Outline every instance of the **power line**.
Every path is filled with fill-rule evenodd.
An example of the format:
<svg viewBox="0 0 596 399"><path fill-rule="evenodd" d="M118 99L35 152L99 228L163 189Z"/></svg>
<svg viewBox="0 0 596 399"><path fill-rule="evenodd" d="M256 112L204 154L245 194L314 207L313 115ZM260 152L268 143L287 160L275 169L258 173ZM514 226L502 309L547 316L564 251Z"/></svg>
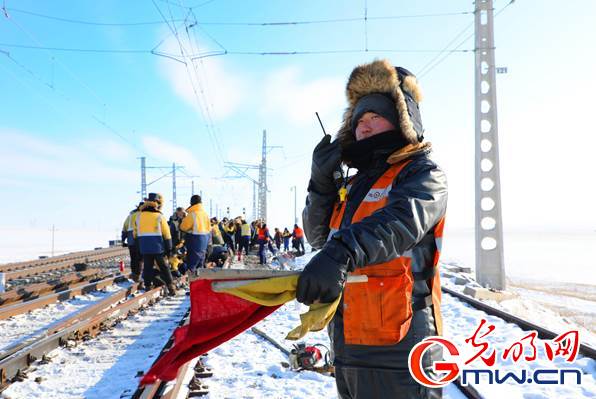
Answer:
<svg viewBox="0 0 596 399"><path fill-rule="evenodd" d="M188 58L181 40L175 25L171 25L162 11L154 0L151 0L162 18L167 24L179 46L184 65L193 91L195 100L201 113L209 138L211 141L215 151L223 164L224 160L221 149L217 141L217 137L213 129L213 124L206 104L204 107L194 81L199 80L198 73L192 59ZM194 80L193 75L189 69L188 62L192 63L194 74ZM199 90L203 95L202 88L199 81ZM203 96L203 102L205 102L205 98ZM188 29L186 25L184 26Z"/></svg>
<svg viewBox="0 0 596 399"><path fill-rule="evenodd" d="M14 12L33 16L46 19L54 20L67 23L87 25L98 26L136 26L159 25L163 25L165 21L153 21L131 22L127 23L105 22L90 21L74 19L70 19L66 18L47 15L30 11L20 9L12 8L6 9L11 12Z"/></svg>
<svg viewBox="0 0 596 399"><path fill-rule="evenodd" d="M51 84L47 82L29 68L17 60L8 52L0 50L0 52L7 56L12 62L25 71L41 84L51 89L54 93L59 95L69 102L73 102L71 98L58 90ZM98 123L127 143L131 145L141 152L137 145L129 140L114 128L102 119L91 113L89 116ZM52 101L51 101L43 95L39 93L37 93L53 110L62 114L68 117L73 114L63 112L57 109ZM35 92L33 88L26 85L21 81L17 79L20 84Z"/></svg>
<svg viewBox="0 0 596 399"><path fill-rule="evenodd" d="M360 49L332 50L317 50L263 51L244 51L228 50L215 39L210 36L222 49L222 51L212 51L204 53L186 55L191 59L197 59L225 55L301 55L318 54L322 55L327 54L351 53L374 52L413 53L441 53L445 50L427 49L370 49L366 50ZM0 46L12 48L20 48L32 50L40 50L70 52L93 53L115 53L148 54L164 56L175 57L175 55L155 50L163 41L152 50L130 49L96 49L74 48L56 47L38 46L10 43L0 43ZM472 50L457 50L454 52L467 52Z"/></svg>
<svg viewBox="0 0 596 399"><path fill-rule="evenodd" d="M363 17L306 20L290 21L246 22L222 21L211 21L197 22L202 25L239 26L264 27L268 27L300 25L321 24L346 23L351 22L364 22L374 20L386 20L409 19L422 18L445 17L472 14L474 13L466 10L459 12L454 12L427 14L397 15L389 16L368 16L366 12ZM19 13L46 19L54 20L67 23L96 26L144 26L168 24L170 22L181 22L185 20L181 19L177 19L157 21L117 22L104 22L75 19L53 16L21 9L11 8L6 8L7 11ZM187 7L164 0L159 1L185 9L192 10L210 2L206 2L197 6Z"/></svg>
<svg viewBox="0 0 596 399"><path fill-rule="evenodd" d="M37 46L21 44L7 43L0 43L0 46L15 48L19 48L41 50L53 51L76 52L103 53L144 53L151 54L151 50L131 49L96 49L74 48L55 47L41 46Z"/></svg>
<svg viewBox="0 0 596 399"><path fill-rule="evenodd" d="M460 52L459 47L463 46L470 38L474 36L474 33L471 33L456 46L441 58L438 58L442 55L439 54L433 58L430 62L425 65L419 73L418 78L422 78L430 72L444 61L452 54L456 52ZM442 52L444 52L449 46L453 42L470 28L475 23L472 22L456 35L456 37L449 42ZM494 16L496 18L500 14L508 7L516 1L514 0L510 0L507 4L500 9ZM438 60L435 62L433 61Z"/></svg>

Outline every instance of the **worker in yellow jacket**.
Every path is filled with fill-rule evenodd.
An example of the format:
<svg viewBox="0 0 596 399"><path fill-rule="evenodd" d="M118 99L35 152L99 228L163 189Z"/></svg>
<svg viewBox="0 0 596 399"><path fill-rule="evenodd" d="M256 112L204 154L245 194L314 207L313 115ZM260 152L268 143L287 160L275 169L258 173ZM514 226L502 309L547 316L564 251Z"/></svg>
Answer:
<svg viewBox="0 0 596 399"><path fill-rule="evenodd" d="M207 213L204 209L202 203L201 195L192 195L190 202L191 206L186 210L187 214L182 221L180 225L180 230L185 233L185 244L187 253L186 262L186 269L196 272L197 267L204 267L205 257L211 233L210 221Z"/></svg>
<svg viewBox="0 0 596 399"><path fill-rule="evenodd" d="M160 275L167 287L170 295L175 295L175 290L171 273L166 258L172 251L172 243L170 231L167 221L161 211L163 203L163 199L161 195L156 193L150 193L147 199L141 208L141 211L136 221L135 228L135 237L138 242L140 253L143 259L143 278L146 290L150 289L154 279L153 265L156 263L160 270Z"/></svg>
<svg viewBox="0 0 596 399"><path fill-rule="evenodd" d="M121 238L122 242L122 246L129 248L131 276L130 277L133 281L138 282L140 277L141 269L141 256L138 249L138 246L134 239L134 228L136 220L140 213L140 208L145 202L140 202L127 216L123 225Z"/></svg>

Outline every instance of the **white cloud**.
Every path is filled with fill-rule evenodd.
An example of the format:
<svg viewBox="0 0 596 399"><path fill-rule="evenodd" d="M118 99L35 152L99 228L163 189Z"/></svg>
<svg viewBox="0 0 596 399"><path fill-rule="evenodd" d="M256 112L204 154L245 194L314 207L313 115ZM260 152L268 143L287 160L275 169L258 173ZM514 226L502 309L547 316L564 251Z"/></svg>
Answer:
<svg viewBox="0 0 596 399"><path fill-rule="evenodd" d="M287 119L291 122L303 125L312 123L316 110L321 115L329 115L338 120L341 118L342 108L345 102L344 95L344 79L335 77L321 78L309 81L302 77L302 71L296 67L287 67L272 74L266 81L265 85L263 113L266 116L273 115ZM339 122L335 121L334 126Z"/></svg>
<svg viewBox="0 0 596 399"><path fill-rule="evenodd" d="M114 159L126 160L121 157L133 153L130 148L110 140L80 140L63 143L13 130L0 130L0 141L9 145L0 146L0 177L7 178L16 178L25 182L29 179L44 179L68 182L89 182L94 180L101 181L111 180L115 182L126 183L136 180L137 175L114 164Z"/></svg>
<svg viewBox="0 0 596 399"><path fill-rule="evenodd" d="M145 149L148 155L163 162L171 163L175 162L185 167L188 172L195 174L201 173L202 169L197 159L190 150L182 146L180 146L153 136L145 136L142 140Z"/></svg>
<svg viewBox="0 0 596 399"><path fill-rule="evenodd" d="M198 60L188 61L188 65L168 58L160 58L160 66L163 73L173 87L174 91L199 113L205 119L205 114L207 110L213 119L223 119L233 114L239 107L243 101L247 89L247 85L238 72L233 70L220 59L212 57ZM180 54L180 44L172 37L163 43L159 50L172 54ZM185 49L185 54L192 53L188 50L193 47L181 37L181 42ZM206 48L201 47L201 53L206 52Z"/></svg>

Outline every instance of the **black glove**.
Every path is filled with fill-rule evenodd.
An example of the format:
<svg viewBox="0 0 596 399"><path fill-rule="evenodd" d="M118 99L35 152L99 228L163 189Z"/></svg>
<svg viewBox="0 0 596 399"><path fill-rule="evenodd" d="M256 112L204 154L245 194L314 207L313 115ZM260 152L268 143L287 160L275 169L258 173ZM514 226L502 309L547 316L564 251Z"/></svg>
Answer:
<svg viewBox="0 0 596 399"><path fill-rule="evenodd" d="M313 153L311 171L311 176L309 188L321 194L325 194L335 192L337 188L334 182L334 172L340 169L341 159L341 149L338 139L331 143L331 135L326 135L314 149Z"/></svg>
<svg viewBox="0 0 596 399"><path fill-rule="evenodd" d="M298 280L296 298L300 302L309 305L316 301L323 303L331 303L339 296L343 289L347 277L347 273L350 261L348 256L343 254L336 254L344 260L339 260L329 254L324 248L312 258L301 273Z"/></svg>

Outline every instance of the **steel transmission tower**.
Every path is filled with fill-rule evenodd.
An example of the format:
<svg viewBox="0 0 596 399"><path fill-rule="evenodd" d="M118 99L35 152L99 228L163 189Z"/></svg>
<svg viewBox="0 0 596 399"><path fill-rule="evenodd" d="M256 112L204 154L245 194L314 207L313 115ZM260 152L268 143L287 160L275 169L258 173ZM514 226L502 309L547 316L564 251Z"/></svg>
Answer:
<svg viewBox="0 0 596 399"><path fill-rule="evenodd" d="M256 199L257 185L254 181L253 183L253 190L252 209L252 219L255 220L257 219L257 204Z"/></svg>
<svg viewBox="0 0 596 399"><path fill-rule="evenodd" d="M497 289L504 290L506 285L504 269L499 163L496 87L493 5L493 0L475 0L475 206L475 239L476 261L476 279L482 285Z"/></svg>
<svg viewBox="0 0 596 399"><path fill-rule="evenodd" d="M174 162L172 165L172 205L173 209L172 213L174 213L177 207L177 203L176 184L176 165Z"/></svg>
<svg viewBox="0 0 596 399"><path fill-rule="evenodd" d="M146 173L146 167L145 163L146 159L145 157L140 157L141 163L141 195L142 199L140 200L144 201L147 196L147 192Z"/></svg>
<svg viewBox="0 0 596 399"><path fill-rule="evenodd" d="M262 158L259 170L259 179L258 202L258 209L257 214L259 218L266 221L267 219L267 168L266 161L267 155L266 134L266 130L263 130L262 149Z"/></svg>

